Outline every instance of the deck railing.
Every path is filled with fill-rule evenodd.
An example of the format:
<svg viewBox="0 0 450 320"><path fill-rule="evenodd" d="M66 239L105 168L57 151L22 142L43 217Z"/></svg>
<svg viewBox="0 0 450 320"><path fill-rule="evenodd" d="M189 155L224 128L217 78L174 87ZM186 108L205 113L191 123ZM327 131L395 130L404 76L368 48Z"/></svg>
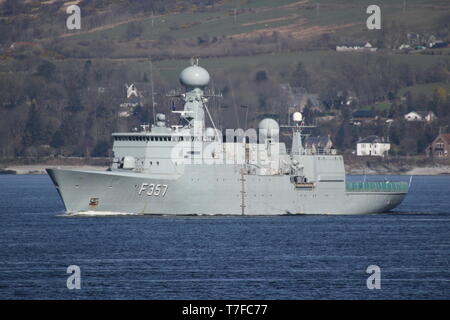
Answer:
<svg viewBox="0 0 450 320"><path fill-rule="evenodd" d="M407 192L409 188L409 184L406 182L386 182L346 182L346 191L349 192Z"/></svg>

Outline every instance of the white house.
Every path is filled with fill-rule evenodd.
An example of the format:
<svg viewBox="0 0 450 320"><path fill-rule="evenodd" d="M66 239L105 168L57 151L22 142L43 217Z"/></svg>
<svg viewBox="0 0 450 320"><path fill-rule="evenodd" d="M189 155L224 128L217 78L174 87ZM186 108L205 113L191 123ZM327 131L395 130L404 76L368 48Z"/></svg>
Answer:
<svg viewBox="0 0 450 320"><path fill-rule="evenodd" d="M410 112L404 115L405 120L410 121L420 121L431 122L435 120L436 119L436 115L431 111L426 112L422 112L418 111L419 112L413 111Z"/></svg>
<svg viewBox="0 0 450 320"><path fill-rule="evenodd" d="M422 116L418 113L414 111L413 111L404 115L405 120L410 121L421 121L423 120Z"/></svg>
<svg viewBox="0 0 450 320"><path fill-rule="evenodd" d="M388 154L388 152L390 149L390 142L385 142L383 138L379 138L378 136L372 135L358 141L357 144L357 156L381 156L383 157Z"/></svg>
<svg viewBox="0 0 450 320"><path fill-rule="evenodd" d="M371 42L366 42L363 46L358 44L359 45L348 45L336 46L336 51L344 52L349 51L364 51L373 52L377 51L377 48L372 46L373 45L369 43Z"/></svg>

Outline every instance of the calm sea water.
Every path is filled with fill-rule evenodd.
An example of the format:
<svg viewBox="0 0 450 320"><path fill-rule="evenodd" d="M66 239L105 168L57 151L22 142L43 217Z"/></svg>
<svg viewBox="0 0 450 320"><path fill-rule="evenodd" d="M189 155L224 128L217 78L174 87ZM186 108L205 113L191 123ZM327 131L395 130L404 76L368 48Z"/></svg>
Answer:
<svg viewBox="0 0 450 320"><path fill-rule="evenodd" d="M74 217L60 216L63 206L48 176L44 175L25 175L17 176L1 175L0 180L0 299L7 299L413 299L450 298L450 176L414 176L411 192L394 213L356 216L324 216L234 217ZM368 265L378 265L381 269L381 290L368 290L366 285ZM81 269L81 290L68 290L66 269L70 265L78 265ZM394 177L398 180L410 178Z"/></svg>

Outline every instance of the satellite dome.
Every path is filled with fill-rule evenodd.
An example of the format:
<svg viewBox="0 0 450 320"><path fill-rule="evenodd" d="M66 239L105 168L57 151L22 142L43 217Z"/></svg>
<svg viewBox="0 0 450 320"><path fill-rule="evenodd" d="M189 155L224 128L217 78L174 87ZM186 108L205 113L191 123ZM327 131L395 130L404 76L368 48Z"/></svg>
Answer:
<svg viewBox="0 0 450 320"><path fill-rule="evenodd" d="M297 112L293 113L293 121L296 122L301 122L303 120L303 116L301 112Z"/></svg>
<svg viewBox="0 0 450 320"><path fill-rule="evenodd" d="M276 120L270 118L266 118L261 121L258 126L259 131L262 135L267 137L268 138L274 138L278 136L279 134L279 126Z"/></svg>
<svg viewBox="0 0 450 320"><path fill-rule="evenodd" d="M186 68L181 72L179 76L179 80L182 85L186 87L190 87L194 88L199 87L203 87L207 86L210 80L210 76L207 70L197 65L193 65Z"/></svg>

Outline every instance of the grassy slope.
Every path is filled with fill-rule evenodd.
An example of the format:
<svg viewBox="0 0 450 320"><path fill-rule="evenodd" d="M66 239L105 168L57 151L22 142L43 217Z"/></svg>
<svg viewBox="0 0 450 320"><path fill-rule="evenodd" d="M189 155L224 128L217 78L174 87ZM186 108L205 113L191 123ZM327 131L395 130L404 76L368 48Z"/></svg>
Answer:
<svg viewBox="0 0 450 320"><path fill-rule="evenodd" d="M401 96L405 94L405 93L409 91L415 94L422 94L431 95L434 91L435 89L439 87L444 88L450 95L450 83L444 83L438 82L440 83L434 83L424 84L408 87L402 88L404 89L399 90L399 96Z"/></svg>
<svg viewBox="0 0 450 320"><path fill-rule="evenodd" d="M321 0L319 10L315 7L316 1L281 0L256 0L250 1L234 0L225 2L217 7L218 11L206 12L172 13L154 18L154 28L150 17L138 17L144 27L144 31L139 41L154 41L162 35L167 34L177 39L194 39L205 34L212 36L227 36L283 26L302 21L303 25L297 27L301 30L312 27L351 24L352 26L337 30L336 33L350 38L356 35L361 39L370 39L376 31L368 31L365 27L365 22L367 18L366 9L374 1L364 0ZM300 61L316 68L320 67L320 61L324 59L333 59L337 55L358 53L340 53L330 50L322 51L262 55L247 57L229 57L202 59L201 63L212 72L223 70L227 70L232 67L255 67L263 65L268 69L275 69L280 66L290 66ZM410 30L427 30L445 11L440 6L450 7L448 0L406 0L407 8L404 12L402 7L404 0L386 0L381 3L383 23L388 24L394 20L405 25ZM124 40L127 23L90 33L75 35L63 40L69 42L78 42L85 39L101 39L106 37L113 43L118 56L123 52L133 50L134 44ZM184 67L188 62L184 60L168 60L155 62L156 75L170 81L176 80L180 69ZM449 56L439 58L422 54L410 55L394 55L390 58L407 63L412 64L432 65L439 59L449 59ZM131 59L120 59L116 63L123 63L136 70L148 70L148 62L143 59ZM236 7L241 10L250 9L237 16L236 24L231 10ZM271 21L267 20L285 17L285 20ZM300 7L295 7L299 3L304 5ZM173 27L179 28L173 31Z"/></svg>
<svg viewBox="0 0 450 320"><path fill-rule="evenodd" d="M405 93L410 92L415 95L424 94L429 97L433 94L435 89L440 87L445 89L449 95L450 93L450 83L436 82L438 83L433 83L423 84L407 87L400 89L397 94L398 97L402 97ZM362 107L362 109L375 109L381 111L389 109L392 104L388 101L383 101L378 103Z"/></svg>
<svg viewBox="0 0 450 320"><path fill-rule="evenodd" d="M207 12L174 13L154 18L154 27L152 28L151 17L142 17L141 21L145 27L141 38L145 40L155 40L162 34L170 33L171 36L178 39L193 38L206 34L210 36L227 36L287 25L305 18L304 28L314 26L333 26L347 24L352 24L356 26L349 28L351 33L364 30L367 17L366 8L373 1L365 1L349 0L345 1L329 0L320 1L320 6L317 12L314 1L305 2L302 7L288 6L300 2L293 0L282 0L276 1L260 0L241 5L235 5L241 9L252 8L252 11L245 11L237 16L237 23L235 24L231 8L235 7L230 3L220 7L221 11ZM406 12L402 9L403 0L382 1L382 21L388 23L394 20L400 24L404 24L411 29L421 29L426 28L442 14L443 10L439 5L444 5L449 8L448 2L437 0L432 1L424 0L408 0ZM126 23L108 30L74 36L73 39L95 39L107 35L114 40L121 40L126 30ZM266 22L263 21L287 16L297 14L299 18L280 21ZM171 27L182 27L177 30L171 30ZM258 24L246 25L254 22L263 22Z"/></svg>

